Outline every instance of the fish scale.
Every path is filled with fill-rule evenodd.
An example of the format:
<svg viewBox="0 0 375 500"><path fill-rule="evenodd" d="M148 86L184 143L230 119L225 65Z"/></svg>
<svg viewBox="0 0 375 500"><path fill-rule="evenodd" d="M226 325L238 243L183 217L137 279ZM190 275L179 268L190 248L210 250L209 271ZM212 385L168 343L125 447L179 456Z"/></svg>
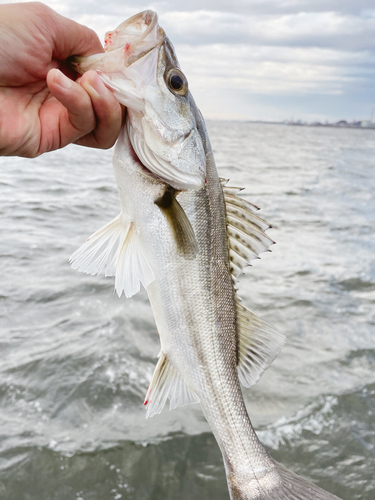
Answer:
<svg viewBox="0 0 375 500"><path fill-rule="evenodd" d="M116 292L129 297L137 293L142 285L146 288L154 314L161 345L159 359L144 402L148 417L160 413L169 399L171 408L199 402L223 455L231 500L328 500L337 498L288 471L270 457L258 439L250 421L242 395L240 381L248 388L256 382L284 345L284 336L241 304L235 287L236 279L245 266L273 243L264 232L270 225L253 213L256 207L236 196L238 189L226 187L226 181L219 179L203 119L189 91L187 80L180 68L172 45L157 22L157 15L151 11L145 11L124 22L115 30L112 44L107 44L106 53L77 59L80 71L99 69L103 80L129 110L114 151L113 162L121 205L121 214L106 226L92 235L72 257L73 268L94 274L104 271L108 275L115 275Z"/></svg>

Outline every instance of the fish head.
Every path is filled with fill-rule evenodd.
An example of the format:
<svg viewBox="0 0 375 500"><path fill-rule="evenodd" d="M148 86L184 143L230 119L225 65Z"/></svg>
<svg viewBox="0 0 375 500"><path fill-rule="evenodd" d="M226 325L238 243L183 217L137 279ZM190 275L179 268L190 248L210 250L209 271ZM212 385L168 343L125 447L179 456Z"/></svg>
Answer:
<svg viewBox="0 0 375 500"><path fill-rule="evenodd" d="M75 57L73 64L78 72L82 73L91 69L97 70L105 84L112 90L115 96L127 109L125 126L133 149L143 166L153 174L177 190L192 189L196 190L204 186L206 174L206 157L201 137L198 130L195 104L189 91L188 82L179 65L173 46L158 23L157 13L147 10L132 17L121 24L114 30L105 34L105 53L84 57Z"/></svg>

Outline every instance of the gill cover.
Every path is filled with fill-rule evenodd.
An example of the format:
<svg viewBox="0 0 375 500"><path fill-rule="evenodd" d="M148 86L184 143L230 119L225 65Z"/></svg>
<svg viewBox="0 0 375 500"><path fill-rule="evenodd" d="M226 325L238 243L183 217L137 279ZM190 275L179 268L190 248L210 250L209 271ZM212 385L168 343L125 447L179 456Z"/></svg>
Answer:
<svg viewBox="0 0 375 500"><path fill-rule="evenodd" d="M157 13L147 10L130 18L113 31L106 33L105 42L105 53L84 57L75 57L73 64L78 72L83 73L88 70L97 70L105 84L112 89L117 99L128 108L126 126L131 144L141 163L155 175L176 189L198 189L204 186L206 170L206 160L202 142L191 105L193 101L188 88L188 82L180 68L172 45L158 24Z"/></svg>

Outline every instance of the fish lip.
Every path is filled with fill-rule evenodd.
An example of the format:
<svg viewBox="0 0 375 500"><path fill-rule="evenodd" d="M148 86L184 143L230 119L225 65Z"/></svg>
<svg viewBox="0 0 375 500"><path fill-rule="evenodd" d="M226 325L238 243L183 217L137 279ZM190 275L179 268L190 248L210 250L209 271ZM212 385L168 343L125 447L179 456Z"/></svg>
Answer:
<svg viewBox="0 0 375 500"><path fill-rule="evenodd" d="M154 49L162 45L166 37L164 30L159 25L156 32L156 36L155 40L145 40L152 32L158 24L158 17L157 13L151 10L146 10L133 16L122 23L114 30L106 33L104 45L104 53L100 53L95 55L98 59L98 63L95 69L100 70L101 66L100 61L104 54L110 53L120 55L125 54L124 67L128 67L145 56ZM119 36L119 32L127 29L125 27L143 22L147 25L147 29L135 36L128 33L124 35L120 35L121 39L121 44L115 43L115 47L113 47L113 41ZM82 63L84 64L87 57L83 56L73 55L67 59L68 66L78 73L83 75L89 68L82 68ZM133 49L138 48L140 52L132 54L127 53L129 46ZM136 47L142 43L147 46L143 50ZM112 73L106 69L105 73ZM125 37L129 37L127 42Z"/></svg>
<svg viewBox="0 0 375 500"><path fill-rule="evenodd" d="M146 50L142 52L138 55L135 55L129 58L127 64L128 67L137 61L142 58L157 47L160 46L161 46L162 42L158 42L153 46Z"/></svg>
<svg viewBox="0 0 375 500"><path fill-rule="evenodd" d="M149 9L138 13L131 17L127 19L117 27L115 31L119 31L132 24L135 24L143 20L148 27L137 39L137 42L141 41L149 35L152 31L158 22L158 16L156 12Z"/></svg>
<svg viewBox="0 0 375 500"><path fill-rule="evenodd" d="M145 40L149 34L151 34L158 23L158 17L157 13L151 10L146 10L139 13L126 20L117 27L115 31L117 33L124 29L128 26L143 22L149 27L130 43L135 47ZM159 25L157 32L157 38L154 43L139 53L131 56L127 59L126 64L127 68L129 66L146 55L152 50L162 45L166 36L164 31ZM105 45L107 45L104 50L107 52L111 51L111 47L108 45L108 37L114 32L109 32L106 34ZM131 44L126 42L123 46L114 50L121 51Z"/></svg>

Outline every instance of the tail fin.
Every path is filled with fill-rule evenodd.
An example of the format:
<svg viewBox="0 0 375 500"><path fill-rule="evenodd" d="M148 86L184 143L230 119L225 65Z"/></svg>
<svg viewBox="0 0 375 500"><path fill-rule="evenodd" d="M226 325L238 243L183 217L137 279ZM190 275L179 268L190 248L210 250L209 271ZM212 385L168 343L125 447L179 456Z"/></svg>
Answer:
<svg viewBox="0 0 375 500"><path fill-rule="evenodd" d="M322 489L290 471L277 462L275 462L276 469L280 475L282 480L282 485L276 495L271 498L278 500L340 500L338 497Z"/></svg>
<svg viewBox="0 0 375 500"><path fill-rule="evenodd" d="M237 480L232 481L227 477L230 496L231 500L340 500L338 497L322 489L290 471L285 468L280 464L274 461L275 468L258 480L256 484L251 485L247 484L243 489L244 484Z"/></svg>

